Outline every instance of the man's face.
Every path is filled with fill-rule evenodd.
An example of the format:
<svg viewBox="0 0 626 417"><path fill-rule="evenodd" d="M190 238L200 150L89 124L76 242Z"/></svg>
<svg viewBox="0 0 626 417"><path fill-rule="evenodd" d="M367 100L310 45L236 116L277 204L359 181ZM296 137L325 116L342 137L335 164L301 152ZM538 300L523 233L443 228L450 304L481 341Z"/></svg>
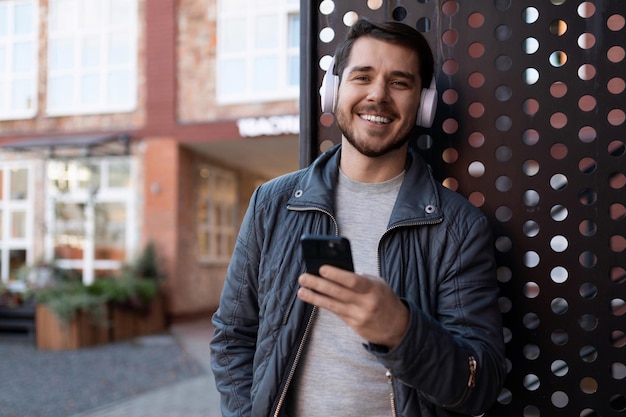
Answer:
<svg viewBox="0 0 626 417"><path fill-rule="evenodd" d="M377 40L367 35L356 40L352 48L347 65L342 75L338 93L336 113L337 125L349 143L363 155L377 157L402 147L407 143L409 134L415 125L419 104L422 84L418 71L419 65L417 53L405 47Z"/></svg>

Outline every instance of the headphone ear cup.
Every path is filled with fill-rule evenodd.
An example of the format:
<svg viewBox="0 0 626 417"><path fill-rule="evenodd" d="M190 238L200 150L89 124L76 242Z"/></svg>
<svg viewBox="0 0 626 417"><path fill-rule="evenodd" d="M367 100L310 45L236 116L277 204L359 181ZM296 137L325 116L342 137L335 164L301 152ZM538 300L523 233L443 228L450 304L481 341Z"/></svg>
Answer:
<svg viewBox="0 0 626 417"><path fill-rule="evenodd" d="M322 113L333 113L335 109L336 99L339 82L339 77L333 74L335 59L333 57L323 78L320 90L321 106Z"/></svg>
<svg viewBox="0 0 626 417"><path fill-rule="evenodd" d="M435 80L433 77L430 87L422 89L420 104L415 125L429 128L433 125L438 99Z"/></svg>

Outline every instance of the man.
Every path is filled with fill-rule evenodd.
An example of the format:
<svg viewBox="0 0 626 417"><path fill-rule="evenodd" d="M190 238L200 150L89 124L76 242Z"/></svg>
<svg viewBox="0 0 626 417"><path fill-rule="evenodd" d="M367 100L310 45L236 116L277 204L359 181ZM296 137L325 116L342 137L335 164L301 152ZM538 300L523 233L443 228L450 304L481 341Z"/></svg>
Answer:
<svg viewBox="0 0 626 417"><path fill-rule="evenodd" d="M243 222L228 272L219 308L214 317L215 335L211 345L212 366L221 396L223 416L452 416L483 413L497 397L505 376L503 339L490 231L486 218L463 198L435 182L426 164L408 146L419 111L421 90L430 84L434 70L432 53L421 33L401 23L375 24L362 19L354 24L335 56L339 85L336 100L336 122L343 135L341 143L321 155L310 167L265 183L255 192ZM320 269L320 276L305 273L298 239L304 234L340 234L351 239L356 274L326 265Z"/></svg>

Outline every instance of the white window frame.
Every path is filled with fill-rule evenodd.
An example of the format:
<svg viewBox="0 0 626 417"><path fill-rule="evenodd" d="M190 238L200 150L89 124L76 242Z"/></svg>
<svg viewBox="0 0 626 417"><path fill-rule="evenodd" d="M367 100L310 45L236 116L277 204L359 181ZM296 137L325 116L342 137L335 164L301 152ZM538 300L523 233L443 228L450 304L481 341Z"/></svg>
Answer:
<svg viewBox="0 0 626 417"><path fill-rule="evenodd" d="M251 102L260 102L296 99L299 95L299 85L289 85L289 58L299 57L299 45L289 46L289 16L299 16L299 2L291 0L245 0L242 7L229 6L234 0L218 0L218 10L217 29L218 33L216 74L216 101L220 104L233 104ZM264 56L278 58L278 86L276 90L270 91L255 91L254 79L255 71L254 63L255 59ZM254 44L256 19L261 16L278 17L279 24L275 29L279 43L277 47L264 49L256 48ZM226 75L222 63L232 59L238 59L245 62L244 68L245 78L237 81L244 85L243 91L238 93L229 93L224 91ZM228 38L227 30L233 26L235 19L240 22L242 18L244 23L240 29L245 32L245 45L242 50L236 51L229 50L225 43Z"/></svg>
<svg viewBox="0 0 626 417"><path fill-rule="evenodd" d="M72 160L72 162L83 162L100 166L100 185L97 190L93 189L79 188L74 185L78 182L77 175L69 179L75 184L66 192L60 192L51 186L46 187L46 227L45 245L46 259L54 259L56 229L55 208L56 203L85 203L85 230L86 238L83 249L83 259L56 259L56 264L60 267L66 269L83 269L82 280L84 284L92 284L95 279L95 270L109 270L113 272L120 269L125 262L131 261L137 247L137 194L135 180L138 176L137 161L131 157L108 157L106 158L91 158L87 160ZM125 245L126 257L125 261L95 259L95 240L93 239L95 230L95 205L100 203L122 203L126 206L125 237ZM120 160L127 160L130 165L130 185L126 188L107 187L108 181L107 165ZM46 172L48 172L48 164L46 164ZM46 182L50 182L50 178L46 178Z"/></svg>
<svg viewBox="0 0 626 417"><path fill-rule="evenodd" d="M46 114L52 116L131 112L137 108L138 26L138 0L116 0L130 4L130 15L126 23L110 22L112 0L93 0L102 9L97 13L92 12L92 18L97 21L94 25L83 24L80 14L88 4L86 0L49 0L48 27L48 54L47 99ZM128 75L127 98L122 102L116 103L111 96L112 91L108 77L112 71L120 71ZM127 35L124 45L128 52L127 61L117 64L111 62L111 37L114 33ZM65 78L71 87L68 104L55 104L54 90L56 81ZM54 68L56 45L67 43L72 58L65 68ZM98 88L93 102L82 96L91 89L83 89L81 82L84 77L95 77ZM86 51L94 51L93 47L87 47L89 41L95 41L99 48L92 58L97 59L98 63L90 67L83 65L83 59L87 59ZM66 3L69 12L56 14L59 6ZM67 20L62 23L54 23L62 17Z"/></svg>
<svg viewBox="0 0 626 417"><path fill-rule="evenodd" d="M239 220L238 215L238 185L235 173L206 164L202 164L198 170L199 180L197 194L197 246L198 262L205 264L227 264L232 256L233 247L237 237ZM219 200L224 194L215 193L217 180L224 180L232 187L229 192L230 198ZM215 209L221 210L220 219L229 218L231 222L215 224L214 219L211 215ZM206 233L207 241L214 243L208 245L209 252L203 252L202 236ZM203 196L202 187L203 180L207 182L208 193Z"/></svg>
<svg viewBox="0 0 626 417"><path fill-rule="evenodd" d="M2 234L0 237L0 253L1 259L0 278L2 282L8 282L10 277L10 250L26 250L26 265L31 265L34 261L33 257L34 215L34 167L32 161L16 161L14 162L4 162L0 163L0 169L2 172L2 185L3 195L0 196L0 220L2 223ZM26 199L15 200L11 200L7 194L10 189L12 171L18 169L26 169L28 173L27 194ZM12 222L11 214L17 210L25 212L25 230L24 237L20 238L11 238Z"/></svg>
<svg viewBox="0 0 626 417"><path fill-rule="evenodd" d="M0 57L0 63L4 62L4 68L0 67L0 120L15 120L32 118L36 115L38 106L38 58L39 36L39 12L38 3L34 0L2 0L0 5L8 15L5 22L0 21L0 26L8 23L5 36L0 32ZM17 35L14 30L16 8L27 5L31 5L33 12L32 32ZM35 64L27 69L19 70L14 69L15 57L18 52L18 46L22 43L30 43L32 47L30 60ZM15 103L16 97L15 84L19 82L26 82L29 86L30 93L25 106L20 106Z"/></svg>

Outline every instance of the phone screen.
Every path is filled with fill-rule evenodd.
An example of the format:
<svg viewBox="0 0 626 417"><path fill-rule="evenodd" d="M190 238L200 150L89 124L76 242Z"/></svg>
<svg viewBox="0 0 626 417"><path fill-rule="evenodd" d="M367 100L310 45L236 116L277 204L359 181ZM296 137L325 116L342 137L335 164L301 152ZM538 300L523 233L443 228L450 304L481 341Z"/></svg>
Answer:
<svg viewBox="0 0 626 417"><path fill-rule="evenodd" d="M319 267L325 264L335 266L348 271L354 271L351 249L349 240L341 236L325 235L303 235L301 239L302 250L307 272L314 274L319 275Z"/></svg>

